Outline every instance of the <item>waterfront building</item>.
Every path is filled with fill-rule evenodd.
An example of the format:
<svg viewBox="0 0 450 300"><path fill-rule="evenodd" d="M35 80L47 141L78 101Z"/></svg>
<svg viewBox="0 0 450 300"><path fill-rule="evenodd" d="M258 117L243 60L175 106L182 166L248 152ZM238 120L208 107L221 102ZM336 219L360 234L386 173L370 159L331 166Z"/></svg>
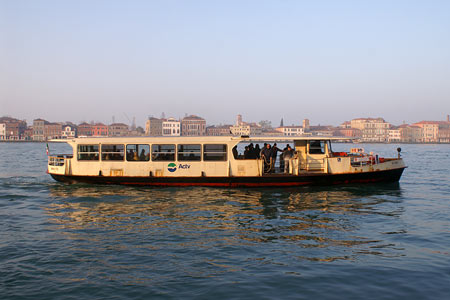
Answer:
<svg viewBox="0 0 450 300"><path fill-rule="evenodd" d="M80 124L79 124L77 128L77 135L80 137L85 137L92 136L92 125L85 122L84 122Z"/></svg>
<svg viewBox="0 0 450 300"><path fill-rule="evenodd" d="M422 142L423 131L421 127L412 125L404 124L403 124L399 126L398 127L400 131L400 141L404 143L417 143Z"/></svg>
<svg viewBox="0 0 450 300"><path fill-rule="evenodd" d="M109 130L108 125L106 125L102 123L97 123L93 125L92 126L92 136L108 136Z"/></svg>
<svg viewBox="0 0 450 300"><path fill-rule="evenodd" d="M340 128L350 129L351 127L351 123L350 121L346 121L342 123L339 125L339 129Z"/></svg>
<svg viewBox="0 0 450 300"><path fill-rule="evenodd" d="M108 134L110 136L116 137L127 136L129 132L129 128L128 125L121 123L114 123L109 125Z"/></svg>
<svg viewBox="0 0 450 300"><path fill-rule="evenodd" d="M77 130L76 126L75 126L71 124L62 125L63 129L61 133L61 138L75 138L77 135Z"/></svg>
<svg viewBox="0 0 450 300"><path fill-rule="evenodd" d="M450 128L448 127L446 128L441 128L439 129L438 138L439 143L450 143Z"/></svg>
<svg viewBox="0 0 450 300"><path fill-rule="evenodd" d="M6 124L4 123L0 123L0 140L5 140L6 138Z"/></svg>
<svg viewBox="0 0 450 300"><path fill-rule="evenodd" d="M303 123L303 127L302 125L304 132L305 132L309 130L310 128L310 123L309 119L304 119L302 123Z"/></svg>
<svg viewBox="0 0 450 300"><path fill-rule="evenodd" d="M62 124L60 123L54 123L46 122L44 126L44 136L45 140L54 139L59 139L61 138L62 130Z"/></svg>
<svg viewBox="0 0 450 300"><path fill-rule="evenodd" d="M257 136L262 134L262 128L263 127L258 124L254 123L248 123L243 121L242 117L243 116L239 114L237 117L235 125L231 126L230 129L232 135L237 136Z"/></svg>
<svg viewBox="0 0 450 300"><path fill-rule="evenodd" d="M31 139L34 141L45 141L51 139L58 139L62 137L63 135L63 127L61 123L52 123L40 118L33 120L33 124L32 128Z"/></svg>
<svg viewBox="0 0 450 300"><path fill-rule="evenodd" d="M320 125L316 126L308 126L309 129L304 131L309 135L316 136L324 136L329 137L333 136L337 128L336 128L332 126L328 125L323 126Z"/></svg>
<svg viewBox="0 0 450 300"><path fill-rule="evenodd" d="M33 139L33 126L28 126L25 130L22 136L22 139L28 141L32 141Z"/></svg>
<svg viewBox="0 0 450 300"><path fill-rule="evenodd" d="M341 124L340 128L336 129L333 134L335 136L340 136L358 139L362 137L362 132L360 129L354 128L345 127Z"/></svg>
<svg viewBox="0 0 450 300"><path fill-rule="evenodd" d="M5 124L5 140L18 140L22 139L22 136L27 128L27 126L26 121L13 118L9 117L1 117L0 119L0 123Z"/></svg>
<svg viewBox="0 0 450 300"><path fill-rule="evenodd" d="M241 114L238 114L237 116L235 125L238 126L243 124L246 122L243 122L243 119Z"/></svg>
<svg viewBox="0 0 450 300"><path fill-rule="evenodd" d="M291 125L293 126L282 126L275 129L278 132L282 133L282 135L287 136L300 136L304 134L304 131L302 126L297 126Z"/></svg>
<svg viewBox="0 0 450 300"><path fill-rule="evenodd" d="M44 141L45 139L44 130L45 132L45 124L48 123L46 120L38 118L38 119L33 120L33 133L32 137L33 141Z"/></svg>
<svg viewBox="0 0 450 300"><path fill-rule="evenodd" d="M128 133L129 136L136 136L134 137L141 136L145 136L145 132L144 128L143 128L139 126L137 126L136 129L132 130L131 129Z"/></svg>
<svg viewBox="0 0 450 300"><path fill-rule="evenodd" d="M438 137L439 123L436 121L422 121L414 124L414 125L422 128L422 141L426 143L431 143L436 142L438 141Z"/></svg>
<svg viewBox="0 0 450 300"><path fill-rule="evenodd" d="M441 136L444 141L445 139L446 131L450 126L450 122L442 121L422 121L412 124L414 125L422 128L423 132L422 133L422 142L429 143L435 143L440 142L440 138ZM439 132L441 131L443 132L440 136Z"/></svg>
<svg viewBox="0 0 450 300"><path fill-rule="evenodd" d="M362 133L362 137L361 142L387 142L389 137L389 133L390 123L386 122L383 118L359 118L351 120L351 128L361 129Z"/></svg>
<svg viewBox="0 0 450 300"><path fill-rule="evenodd" d="M231 129L232 125L219 125L217 126L208 126L206 129L206 135L211 136L226 136L231 135L230 127Z"/></svg>
<svg viewBox="0 0 450 300"><path fill-rule="evenodd" d="M165 136L180 136L181 134L181 122L173 118L168 118L170 119L163 120L162 125L162 135Z"/></svg>
<svg viewBox="0 0 450 300"><path fill-rule="evenodd" d="M448 114L447 117L447 121L445 122L440 122L439 126L438 137L438 142L443 143L450 143L450 117Z"/></svg>
<svg viewBox="0 0 450 300"><path fill-rule="evenodd" d="M206 135L206 120L198 116L194 115L189 115L191 116L184 117L181 122L181 135L184 136L202 136Z"/></svg>
<svg viewBox="0 0 450 300"><path fill-rule="evenodd" d="M280 136L280 132L275 129L271 129L273 130L263 130L261 134L262 136L271 137L276 137Z"/></svg>
<svg viewBox="0 0 450 300"><path fill-rule="evenodd" d="M401 136L401 131L400 127L391 127L388 131L388 142L391 143L400 142L402 141Z"/></svg>
<svg viewBox="0 0 450 300"><path fill-rule="evenodd" d="M244 121L244 124L231 126L230 129L232 135L239 136L257 136L262 134L262 128L258 125L255 123L245 123Z"/></svg>
<svg viewBox="0 0 450 300"><path fill-rule="evenodd" d="M162 126L163 120L161 119L155 118L150 116L146 122L145 131L145 135L148 136L162 136Z"/></svg>

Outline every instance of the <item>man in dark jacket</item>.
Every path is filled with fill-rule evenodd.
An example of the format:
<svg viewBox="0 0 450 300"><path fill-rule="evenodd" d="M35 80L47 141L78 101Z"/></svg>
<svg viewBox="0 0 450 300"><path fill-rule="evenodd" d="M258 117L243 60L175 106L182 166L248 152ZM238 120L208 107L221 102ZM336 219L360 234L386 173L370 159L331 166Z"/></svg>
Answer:
<svg viewBox="0 0 450 300"><path fill-rule="evenodd" d="M282 150L281 150L277 147L277 143L274 143L273 147L271 148L272 154L271 152L272 162L272 166L271 170L274 171L275 169L275 163L277 158L277 154L278 152L282 152Z"/></svg>
<svg viewBox="0 0 450 300"><path fill-rule="evenodd" d="M272 169L271 168L272 152L270 144L266 144L266 146L265 148L261 150L261 157L264 161L264 172L268 172Z"/></svg>

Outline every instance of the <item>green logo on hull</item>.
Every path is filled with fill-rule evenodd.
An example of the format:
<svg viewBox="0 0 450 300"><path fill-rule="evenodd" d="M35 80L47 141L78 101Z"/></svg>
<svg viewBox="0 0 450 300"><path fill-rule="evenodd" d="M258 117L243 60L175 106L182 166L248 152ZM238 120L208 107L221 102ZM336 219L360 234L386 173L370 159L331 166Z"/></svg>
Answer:
<svg viewBox="0 0 450 300"><path fill-rule="evenodd" d="M170 172L174 172L178 169L177 168L175 163L169 163L168 166L168 171Z"/></svg>

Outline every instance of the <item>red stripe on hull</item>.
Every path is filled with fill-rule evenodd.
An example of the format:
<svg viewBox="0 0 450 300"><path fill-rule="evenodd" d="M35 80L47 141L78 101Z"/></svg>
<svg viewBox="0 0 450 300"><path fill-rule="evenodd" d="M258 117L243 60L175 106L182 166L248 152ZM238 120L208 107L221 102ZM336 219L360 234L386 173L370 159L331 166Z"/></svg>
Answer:
<svg viewBox="0 0 450 300"><path fill-rule="evenodd" d="M296 186L313 185L315 182L279 182L247 183L242 182L238 183L220 183L190 182L184 183L154 182L121 182L120 185L132 185L151 186L174 187L204 186L209 187L273 187L289 187ZM334 181L329 184L334 185L345 184L358 183L373 183L382 181L383 180L371 179L361 179L357 180ZM107 184L115 184L117 183L104 182Z"/></svg>
<svg viewBox="0 0 450 300"><path fill-rule="evenodd" d="M133 185L154 186L202 186L221 187L229 187L231 183L205 183L185 182L181 183L159 182L122 182L119 184L124 185ZM118 184L116 183L106 183L109 184Z"/></svg>

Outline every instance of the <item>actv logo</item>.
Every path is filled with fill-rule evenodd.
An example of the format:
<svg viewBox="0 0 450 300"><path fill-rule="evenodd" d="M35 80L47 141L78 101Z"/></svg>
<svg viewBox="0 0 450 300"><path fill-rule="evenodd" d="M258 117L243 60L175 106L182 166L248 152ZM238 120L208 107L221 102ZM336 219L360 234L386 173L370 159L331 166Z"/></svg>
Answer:
<svg viewBox="0 0 450 300"><path fill-rule="evenodd" d="M168 171L170 172L174 172L178 169L177 168L175 163L169 163L168 166Z"/></svg>

